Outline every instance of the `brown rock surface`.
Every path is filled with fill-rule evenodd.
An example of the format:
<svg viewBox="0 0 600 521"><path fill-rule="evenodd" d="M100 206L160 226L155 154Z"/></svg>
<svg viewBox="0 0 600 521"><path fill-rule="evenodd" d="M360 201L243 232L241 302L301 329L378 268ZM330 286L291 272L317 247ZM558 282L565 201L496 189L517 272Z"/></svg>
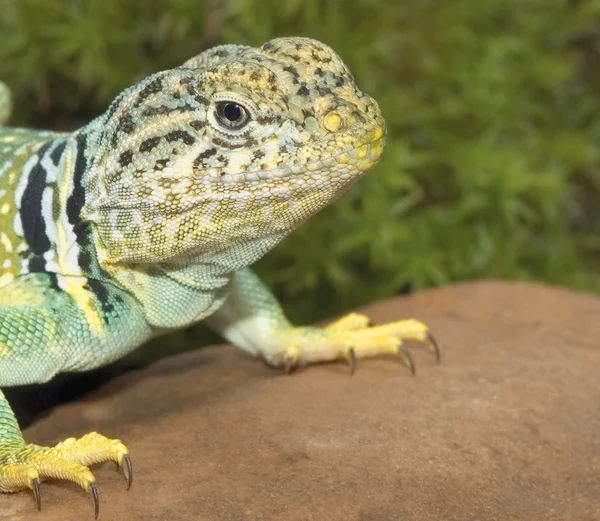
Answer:
<svg viewBox="0 0 600 521"><path fill-rule="evenodd" d="M93 430L125 440L131 448L135 469L134 486L126 493L124 477L107 464L95 470L101 497L100 521L125 520L327 521L456 520L600 520L600 299L562 290L524 284L487 282L457 285L373 305L365 309L377 323L413 315L429 323L443 347L443 365L436 366L427 350L413 346L418 375L413 379L405 367L391 358L360 362L353 379L344 364L320 365L284 377L231 347L213 347L163 360L148 369L124 375L79 402L59 407L24 433L29 441L46 444ZM0 519L58 521L94 519L90 499L73 485L56 482L43 483L43 511L37 514L31 494L0 495Z"/></svg>

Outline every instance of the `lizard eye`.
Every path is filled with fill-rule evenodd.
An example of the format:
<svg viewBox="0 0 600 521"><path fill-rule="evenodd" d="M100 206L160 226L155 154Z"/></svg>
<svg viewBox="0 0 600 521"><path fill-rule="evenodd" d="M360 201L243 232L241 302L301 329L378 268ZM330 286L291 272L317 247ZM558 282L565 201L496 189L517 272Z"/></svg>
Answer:
<svg viewBox="0 0 600 521"><path fill-rule="evenodd" d="M216 120L226 129L239 129L246 125L250 118L248 110L243 106L237 103L229 101L225 101L217 103L216 108Z"/></svg>

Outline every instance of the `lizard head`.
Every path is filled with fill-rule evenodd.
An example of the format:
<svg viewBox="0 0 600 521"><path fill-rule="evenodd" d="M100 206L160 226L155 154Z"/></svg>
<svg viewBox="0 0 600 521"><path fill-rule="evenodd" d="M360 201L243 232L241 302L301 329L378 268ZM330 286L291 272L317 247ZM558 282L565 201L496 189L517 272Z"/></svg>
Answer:
<svg viewBox="0 0 600 521"><path fill-rule="evenodd" d="M109 262L162 262L179 256L210 255L253 242L256 258L303 221L332 202L380 159L385 139L385 124L376 101L358 88L348 68L329 46L308 38L278 38L258 48L230 45L217 47L192 58L178 68L155 74L120 95L104 117L104 129L87 186L90 197L84 210L88 220L93 221Z"/></svg>

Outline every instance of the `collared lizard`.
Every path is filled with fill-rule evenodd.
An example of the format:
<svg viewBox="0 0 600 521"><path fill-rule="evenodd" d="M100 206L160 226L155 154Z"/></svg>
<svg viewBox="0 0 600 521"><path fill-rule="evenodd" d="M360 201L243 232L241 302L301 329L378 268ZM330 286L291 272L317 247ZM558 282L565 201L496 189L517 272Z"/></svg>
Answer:
<svg viewBox="0 0 600 521"><path fill-rule="evenodd" d="M381 158L387 128L376 101L359 90L347 66L328 46L308 38L278 38L258 48L229 44L208 50L173 69L154 74L118 95L106 112L76 132L63 133L6 127L0 129L0 387L46 382L59 372L84 371L115 361L154 336L203 320L238 347L288 371L298 365L347 359L354 369L357 359L390 353L399 354L414 372L414 366L402 339L427 340L439 359L439 352L425 324L412 319L372 327L365 316L353 313L324 328L293 327L273 296L249 267L301 223L340 196ZM0 492L31 488L40 508L40 479L55 478L73 481L92 494L98 516L98 490L89 464L112 460L125 468L129 486L133 477L128 449L122 442L93 433L48 447L25 443L9 403L0 390ZM0 126L10 113L9 91L0 82Z"/></svg>

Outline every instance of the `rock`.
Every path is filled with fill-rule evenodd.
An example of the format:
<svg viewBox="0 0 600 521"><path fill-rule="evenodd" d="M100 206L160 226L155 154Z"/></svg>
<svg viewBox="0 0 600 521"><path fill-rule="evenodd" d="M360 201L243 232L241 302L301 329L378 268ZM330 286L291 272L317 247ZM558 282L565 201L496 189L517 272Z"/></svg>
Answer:
<svg viewBox="0 0 600 521"><path fill-rule="evenodd" d="M330 521L453 520L600 520L600 298L530 284L485 282L456 285L379 303L364 309L376 323L413 316L429 323L443 348L442 365L435 365L430 353L416 344L411 346L417 367L416 378L395 358L361 361L353 378L343 363L314 366L287 377L229 346L213 347L165 359L150 368L121 376L80 401L60 406L25 431L26 440L46 445L93 430L125 440L132 451L136 480L128 493L124 477L108 464L94 470L101 490L100 520ZM43 511L37 514L32 494L0 495L0 519L58 521L93 519L91 501L76 486L57 481L42 484Z"/></svg>

